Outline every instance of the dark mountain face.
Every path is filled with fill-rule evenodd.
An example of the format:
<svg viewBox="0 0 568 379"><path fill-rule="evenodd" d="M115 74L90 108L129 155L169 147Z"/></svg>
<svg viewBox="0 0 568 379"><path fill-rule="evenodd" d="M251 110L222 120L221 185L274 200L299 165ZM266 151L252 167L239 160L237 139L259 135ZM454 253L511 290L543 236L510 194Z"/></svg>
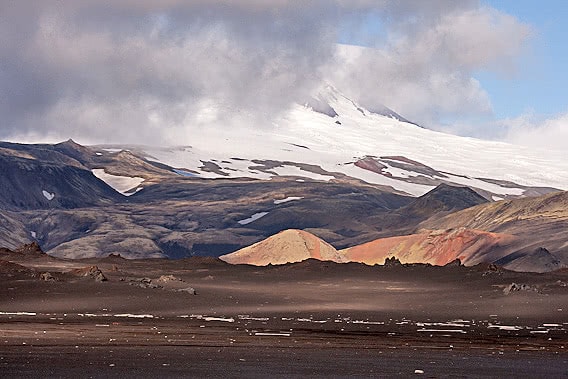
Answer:
<svg viewBox="0 0 568 379"><path fill-rule="evenodd" d="M33 238L30 231L29 232L21 219L21 214L2 210L0 210L0 247L3 247L11 249L15 249L24 244L31 242Z"/></svg>
<svg viewBox="0 0 568 379"><path fill-rule="evenodd" d="M27 210L34 209L73 208L109 204L115 201L120 201L121 196L106 184L94 176L88 169L75 165L70 165L68 160L58 158L57 153L55 157L52 156L44 160L10 156L0 154L0 208L7 210ZM41 155L49 155L49 151L43 151Z"/></svg>
<svg viewBox="0 0 568 379"><path fill-rule="evenodd" d="M441 184L431 191L415 200L408 205L400 209L400 212L405 212L411 215L431 217L438 213L446 212L445 213L457 211L488 202L489 201L468 187L459 187L446 184Z"/></svg>
<svg viewBox="0 0 568 379"><path fill-rule="evenodd" d="M495 264L502 266L506 266L512 270L529 271L541 272L552 271L562 268L562 263L559 258L549 252L546 248L539 247L533 250L529 249L519 250L504 257L496 261Z"/></svg>

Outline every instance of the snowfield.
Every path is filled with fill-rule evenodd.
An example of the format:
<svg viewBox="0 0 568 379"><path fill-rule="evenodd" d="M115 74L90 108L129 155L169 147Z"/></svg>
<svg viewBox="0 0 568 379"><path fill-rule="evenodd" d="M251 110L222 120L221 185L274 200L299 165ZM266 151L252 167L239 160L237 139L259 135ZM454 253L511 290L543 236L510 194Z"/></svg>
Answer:
<svg viewBox="0 0 568 379"><path fill-rule="evenodd" d="M104 169L93 169L92 172L96 177L102 180L107 184L118 192L126 196L130 196L142 189L138 187L144 180L144 178L138 177L133 177L119 176L106 173ZM132 190L136 188L133 192Z"/></svg>
<svg viewBox="0 0 568 379"><path fill-rule="evenodd" d="M384 185L415 196L422 195L436 186L435 181L444 181L478 188L499 197L522 196L526 187L551 187L568 191L568 153L563 151L540 151L531 148L446 134L426 129L394 118L372 113L362 108L329 85L317 97L326 101L338 115L333 117L317 112L306 106L297 105L271 125L228 129L218 128L206 128L192 136L192 146L169 148L144 148L146 158L185 171L189 171L202 178L227 178L244 177L266 180L279 176L291 176L325 182L344 175L370 183ZM394 166L388 160L381 174L354 165L357 161L366 157L385 159L394 156L412 160L433 169L437 175L417 172L410 167ZM278 162L267 168L262 167L265 161ZM509 182L509 184L495 182L495 180ZM205 161L210 167L205 171ZM419 177L426 180L414 180Z"/></svg>

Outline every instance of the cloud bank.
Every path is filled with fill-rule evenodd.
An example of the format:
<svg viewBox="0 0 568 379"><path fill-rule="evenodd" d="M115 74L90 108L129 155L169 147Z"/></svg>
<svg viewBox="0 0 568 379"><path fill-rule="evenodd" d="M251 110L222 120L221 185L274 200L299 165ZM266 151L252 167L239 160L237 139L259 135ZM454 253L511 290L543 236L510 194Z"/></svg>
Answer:
<svg viewBox="0 0 568 379"><path fill-rule="evenodd" d="M258 0L166 0L158 2L147 0L70 0L18 1L0 0L0 139L65 139L70 137L86 143L117 142L169 144L191 143L191 136L202 128L215 127L234 128L244 124L264 127L293 104L306 98L327 80L370 109L387 105L413 120L427 124L443 117L491 113L491 103L487 94L473 76L476 70L510 70L532 31L513 17L473 1L316 0L304 2L285 0L268 1ZM336 44L344 34L356 35L372 45L371 49L349 48ZM380 33L371 36L367 31L370 22L379 25Z"/></svg>
<svg viewBox="0 0 568 379"><path fill-rule="evenodd" d="M568 112L546 120L538 120L534 114L525 114L513 119L501 120L502 126L507 132L505 139L509 142L516 144L540 148L548 150L550 149L563 151L568 159L568 153L566 150L568 138Z"/></svg>

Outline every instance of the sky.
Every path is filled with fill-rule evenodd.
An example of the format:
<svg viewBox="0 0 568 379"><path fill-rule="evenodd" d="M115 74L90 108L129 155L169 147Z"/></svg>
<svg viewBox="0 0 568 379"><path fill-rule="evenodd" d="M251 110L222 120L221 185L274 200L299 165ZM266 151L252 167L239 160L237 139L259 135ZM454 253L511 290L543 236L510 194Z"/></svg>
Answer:
<svg viewBox="0 0 568 379"><path fill-rule="evenodd" d="M426 127L455 134L508 141L537 147L565 149L568 139L568 100L563 96L568 80L565 71L568 54L564 48L568 7L563 1L493 0L319 0L304 1L280 0L164 0L159 2L148 0L0 0L0 139L27 141L74 139L86 143L190 144L191 135L204 128L234 128L243 125L267 127L296 103L302 103L328 82L371 111L387 106L407 118Z"/></svg>

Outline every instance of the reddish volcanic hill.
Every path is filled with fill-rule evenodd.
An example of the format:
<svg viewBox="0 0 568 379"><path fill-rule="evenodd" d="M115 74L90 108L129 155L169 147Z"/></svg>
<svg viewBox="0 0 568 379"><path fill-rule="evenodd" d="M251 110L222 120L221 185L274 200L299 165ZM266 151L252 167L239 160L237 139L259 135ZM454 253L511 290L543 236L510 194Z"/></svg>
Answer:
<svg viewBox="0 0 568 379"><path fill-rule="evenodd" d="M457 258L467 265L472 265L483 262L490 262L504 255L499 247L510 243L515 237L505 234L494 233L462 228L457 229L426 231L416 234L379 239L360 245L345 249L340 251L347 261L369 264L383 264L386 258L396 257L403 263L429 263L435 265L444 265L453 261Z"/></svg>
<svg viewBox="0 0 568 379"><path fill-rule="evenodd" d="M270 264L274 265L298 262L311 258L322 260L328 260L338 262L346 262L334 247L312 234L299 230L291 229L286 230L248 247L239 250L233 253L221 256L220 259L231 264L247 264L259 266L264 266Z"/></svg>
<svg viewBox="0 0 568 379"><path fill-rule="evenodd" d="M334 247L317 237L307 232L299 230L287 230L262 241L233 253L219 257L224 261L231 264L247 264L259 266L264 266L270 264L277 265L304 261L311 258L319 260L326 260L340 263L355 262L371 265L378 264L384 264L386 258L396 257L403 263L427 263L443 266L457 259L467 265L473 265L484 262L492 262L506 256L508 252L505 247L511 244L515 239L513 235L487 232L470 229L461 228L446 230L427 230L416 234L379 239L360 245L338 251Z"/></svg>

